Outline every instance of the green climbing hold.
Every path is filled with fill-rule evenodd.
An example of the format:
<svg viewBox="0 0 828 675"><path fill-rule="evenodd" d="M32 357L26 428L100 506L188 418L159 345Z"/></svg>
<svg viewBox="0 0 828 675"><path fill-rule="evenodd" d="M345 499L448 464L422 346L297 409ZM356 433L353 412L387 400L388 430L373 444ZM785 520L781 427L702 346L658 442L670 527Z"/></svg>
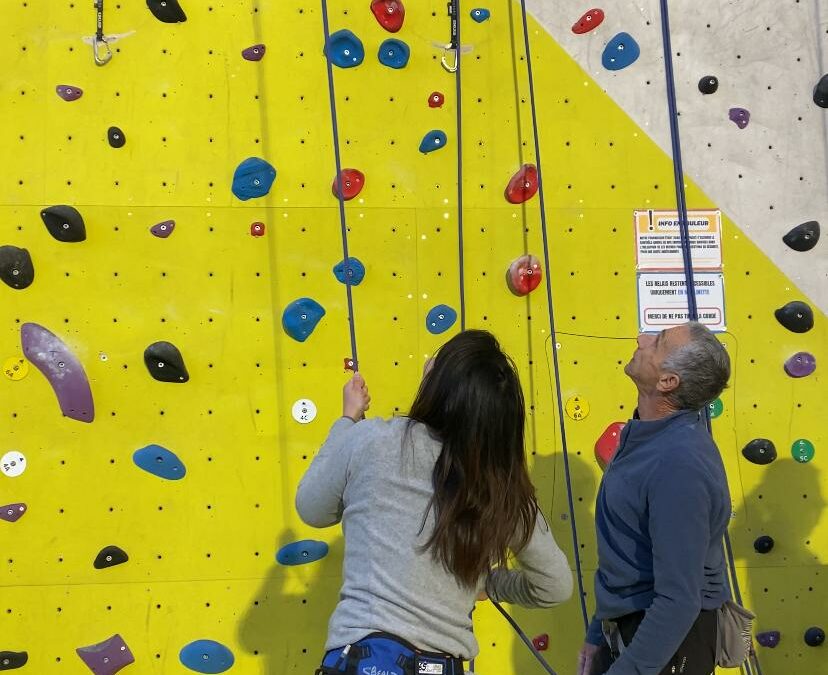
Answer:
<svg viewBox="0 0 828 675"><path fill-rule="evenodd" d="M711 420L719 417L723 413L724 407L723 403L720 398L718 398L712 402L708 406Z"/></svg>
<svg viewBox="0 0 828 675"><path fill-rule="evenodd" d="M806 463L812 460L815 454L815 448L812 442L806 439L797 439L792 445L791 452L793 457L797 462Z"/></svg>

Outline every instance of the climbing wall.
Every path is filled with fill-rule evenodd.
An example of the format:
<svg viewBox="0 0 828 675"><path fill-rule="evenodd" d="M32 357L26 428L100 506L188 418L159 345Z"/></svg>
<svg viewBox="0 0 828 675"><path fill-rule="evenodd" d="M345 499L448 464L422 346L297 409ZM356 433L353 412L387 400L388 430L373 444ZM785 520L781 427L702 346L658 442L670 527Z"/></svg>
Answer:
<svg viewBox="0 0 828 675"><path fill-rule="evenodd" d="M393 36L377 22L367 1L330 0L330 31L349 30L361 43L365 59L354 68L333 67L333 100L323 56L324 28L320 4L291 0L181 2L187 21L166 23L174 3L105 3L104 33L117 36L107 65L97 66L83 37L95 34L95 13L88 2L48 6L19 2L7 12L0 144L7 159L0 174L0 651L25 652L34 674L108 672L133 658L125 673L185 673L188 667L275 675L314 672L337 597L343 544L339 527L317 532L302 525L292 508L296 484L339 412L347 360L353 358L347 289L333 269L343 260L343 224L350 254L365 267L364 280L350 282L355 345L373 397L372 414L405 414L426 358L462 324L493 330L517 361L529 403L527 450L543 509L575 569L574 523L588 610L596 564L592 509L601 472L594 458L594 444L612 422L623 422L632 414L635 391L623 374L638 329L633 211L675 208L672 159L533 18L529 23L545 192L545 220L537 197L513 205L504 198L507 183L523 165L537 162L520 3L493 0L489 19L461 3L462 138L458 135L455 77L441 66L442 44L450 39L444 0L409 3L402 28ZM743 231L749 225L722 214L727 333L735 373L712 423L732 484L734 516L731 537L743 601L758 613L758 630L780 632L757 649L764 673L827 673L822 649L805 644L806 629L826 626L825 314ZM571 673L584 632L578 598L552 611L513 610L528 636L538 638L559 673ZM476 673L542 672L502 618L485 602L474 615L481 652ZM544 282L527 296L513 294L504 279L511 262L528 253L540 258ZM365 177L360 193L344 204L343 219L333 189L336 148L344 168L356 169ZM804 334L785 329L773 312L793 300L813 306L814 327ZM585 35L597 60L617 29L635 32L607 7L607 25ZM751 440L767 439L779 456L770 464L757 464L742 453ZM782 365L796 353L815 355L816 371L804 377L789 377ZM688 206L722 208L688 177ZM360 51L349 35L330 45L329 55L354 58ZM795 255L803 267L825 259L824 243ZM556 335L551 331L544 281L551 280ZM458 208L458 143L462 139L463 209ZM634 62L616 75L640 87ZM380 46L397 38L411 50L402 66L400 45ZM331 103L335 103L338 137L334 147ZM570 7L571 24L590 7ZM106 664L100 651L83 649L107 641ZM346 192L359 186L359 176L351 171Z"/></svg>

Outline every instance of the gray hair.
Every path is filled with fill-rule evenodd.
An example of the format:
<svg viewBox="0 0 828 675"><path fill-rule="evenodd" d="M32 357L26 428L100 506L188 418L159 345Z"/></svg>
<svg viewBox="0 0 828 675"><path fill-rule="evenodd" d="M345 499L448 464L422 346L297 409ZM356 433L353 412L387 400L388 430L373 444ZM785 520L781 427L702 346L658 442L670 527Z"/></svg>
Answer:
<svg viewBox="0 0 828 675"><path fill-rule="evenodd" d="M667 397L677 410L698 410L716 399L727 385L731 371L729 355L724 347L710 330L699 322L687 322L690 338L688 343L676 349L666 357L662 365L662 371L676 373L680 379L680 385Z"/></svg>

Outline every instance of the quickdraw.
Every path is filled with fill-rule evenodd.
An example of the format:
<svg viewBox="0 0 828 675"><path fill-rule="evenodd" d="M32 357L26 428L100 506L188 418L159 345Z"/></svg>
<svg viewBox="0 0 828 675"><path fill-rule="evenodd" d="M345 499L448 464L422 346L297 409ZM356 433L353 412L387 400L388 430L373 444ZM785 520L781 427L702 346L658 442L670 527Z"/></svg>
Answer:
<svg viewBox="0 0 828 675"><path fill-rule="evenodd" d="M459 65L460 51L458 14L459 16L459 0L449 0L448 5L448 12L451 22L451 41L447 44L443 46L443 55L441 59L442 66L449 72L456 72Z"/></svg>
<svg viewBox="0 0 828 675"><path fill-rule="evenodd" d="M97 28L96 33L92 40L93 53L95 62L98 66L102 66L109 62L112 57L112 53L106 37L103 30L103 4L104 0L94 0L94 5L97 15Z"/></svg>

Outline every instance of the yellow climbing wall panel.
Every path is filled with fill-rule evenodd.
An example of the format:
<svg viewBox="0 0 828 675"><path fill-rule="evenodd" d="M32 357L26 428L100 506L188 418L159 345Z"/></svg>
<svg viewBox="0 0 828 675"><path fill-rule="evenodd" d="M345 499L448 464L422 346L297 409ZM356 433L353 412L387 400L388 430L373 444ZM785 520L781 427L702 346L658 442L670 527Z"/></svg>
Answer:
<svg viewBox="0 0 828 675"><path fill-rule="evenodd" d="M17 479L0 476L3 503L26 502L29 511L18 523L0 523L0 650L28 651L30 673L86 673L74 650L120 633L134 654L133 673L184 673L178 650L195 639L209 638L227 645L237 658L233 673L313 673L339 586L342 540L338 527L316 532L302 525L292 508L295 485L339 410L344 358L351 356L344 288L330 271L342 258L339 213L330 187L335 173L320 7L313 1L186 2L187 23L163 25L140 3L107 3L106 32L133 34L117 42L113 61L99 69L81 38L95 30L91 3L17 3L5 13L11 36L0 45L3 167L0 173L0 242L29 249L37 278L25 291L1 285L0 357L20 355L20 324L38 322L61 337L81 359L91 382L97 419L88 425L62 417L47 381L33 368L25 380L0 380L0 450L24 453L29 469ZM530 23L542 149L557 343L551 342L544 289L522 299L509 294L503 278L510 261L527 251L543 257L538 200L517 208L504 201L503 188L522 162L535 162L519 5L495 0L490 21L476 25L463 10L461 39L473 49L463 57L464 252L467 325L492 329L519 364L530 408L528 442L533 476L558 540L574 563L551 355L557 348L563 398L578 394L591 404L588 418L564 423L587 602L591 609L595 548L591 516L599 475L592 445L609 423L629 418L635 392L622 373L637 331L632 210L673 206L672 163L548 36ZM460 309L454 78L440 67L438 43L449 39L444 0L411 2L400 37L413 49L409 67L396 72L379 64L376 54L385 34L363 2L331 0L331 29L349 28L362 39L367 56L360 68L334 71L343 165L364 171L367 187L346 209L350 252L366 264L367 278L352 291L360 367L372 390L374 415L404 413L414 394L423 361L446 338L427 333L424 315L437 303ZM781 364L798 350L826 359L825 316L805 335L790 334L773 319L773 309L802 296L726 217L724 249L728 331L722 338L734 358L734 377L714 429L727 465L734 499L733 539L744 602L759 613L759 630L782 630L780 647L759 650L765 672L827 672L818 650L804 646L803 631L825 619L828 521L824 515L826 436L820 371L802 381L787 378ZM577 598L560 609L514 612L529 635L550 634L549 660L562 673L572 672L584 631ZM481 649L477 673L541 672L498 614L482 603L474 616ZM263 157L279 170L268 196L242 203L230 194L233 169L249 156ZM178 345L192 377L185 385L153 381L143 364L143 350L158 339ZM167 483L136 468L131 453L152 442L174 450L188 467L185 480ZM58 243L39 220L41 207L73 203L86 220L88 239L77 244ZM296 343L281 330L281 313L288 303L308 295L328 312L306 343ZM332 548L322 562L296 567L279 567L273 556L283 544L306 538L324 539ZM781 457L767 468L747 463L739 450L755 436L774 439ZM114 543L130 554L129 563L101 571L91 565L99 550ZM294 422L290 406L303 397L315 401L319 416L308 426ZM447 132L448 148L425 156L416 147L431 128ZM788 449L796 438L810 438L818 451L809 464L794 463ZM775 537L776 549L764 557L753 552L752 541L762 533ZM65 103L53 91L59 83L82 87L83 98ZM165 241L149 235L150 225L174 219L177 230ZM268 47L261 63L243 61L240 50L258 42ZM694 208L716 207L688 180L688 203ZM110 148L105 133L114 124L127 135L124 148ZM446 94L444 108L427 107L432 90ZM250 236L252 222L265 223L266 237Z"/></svg>

